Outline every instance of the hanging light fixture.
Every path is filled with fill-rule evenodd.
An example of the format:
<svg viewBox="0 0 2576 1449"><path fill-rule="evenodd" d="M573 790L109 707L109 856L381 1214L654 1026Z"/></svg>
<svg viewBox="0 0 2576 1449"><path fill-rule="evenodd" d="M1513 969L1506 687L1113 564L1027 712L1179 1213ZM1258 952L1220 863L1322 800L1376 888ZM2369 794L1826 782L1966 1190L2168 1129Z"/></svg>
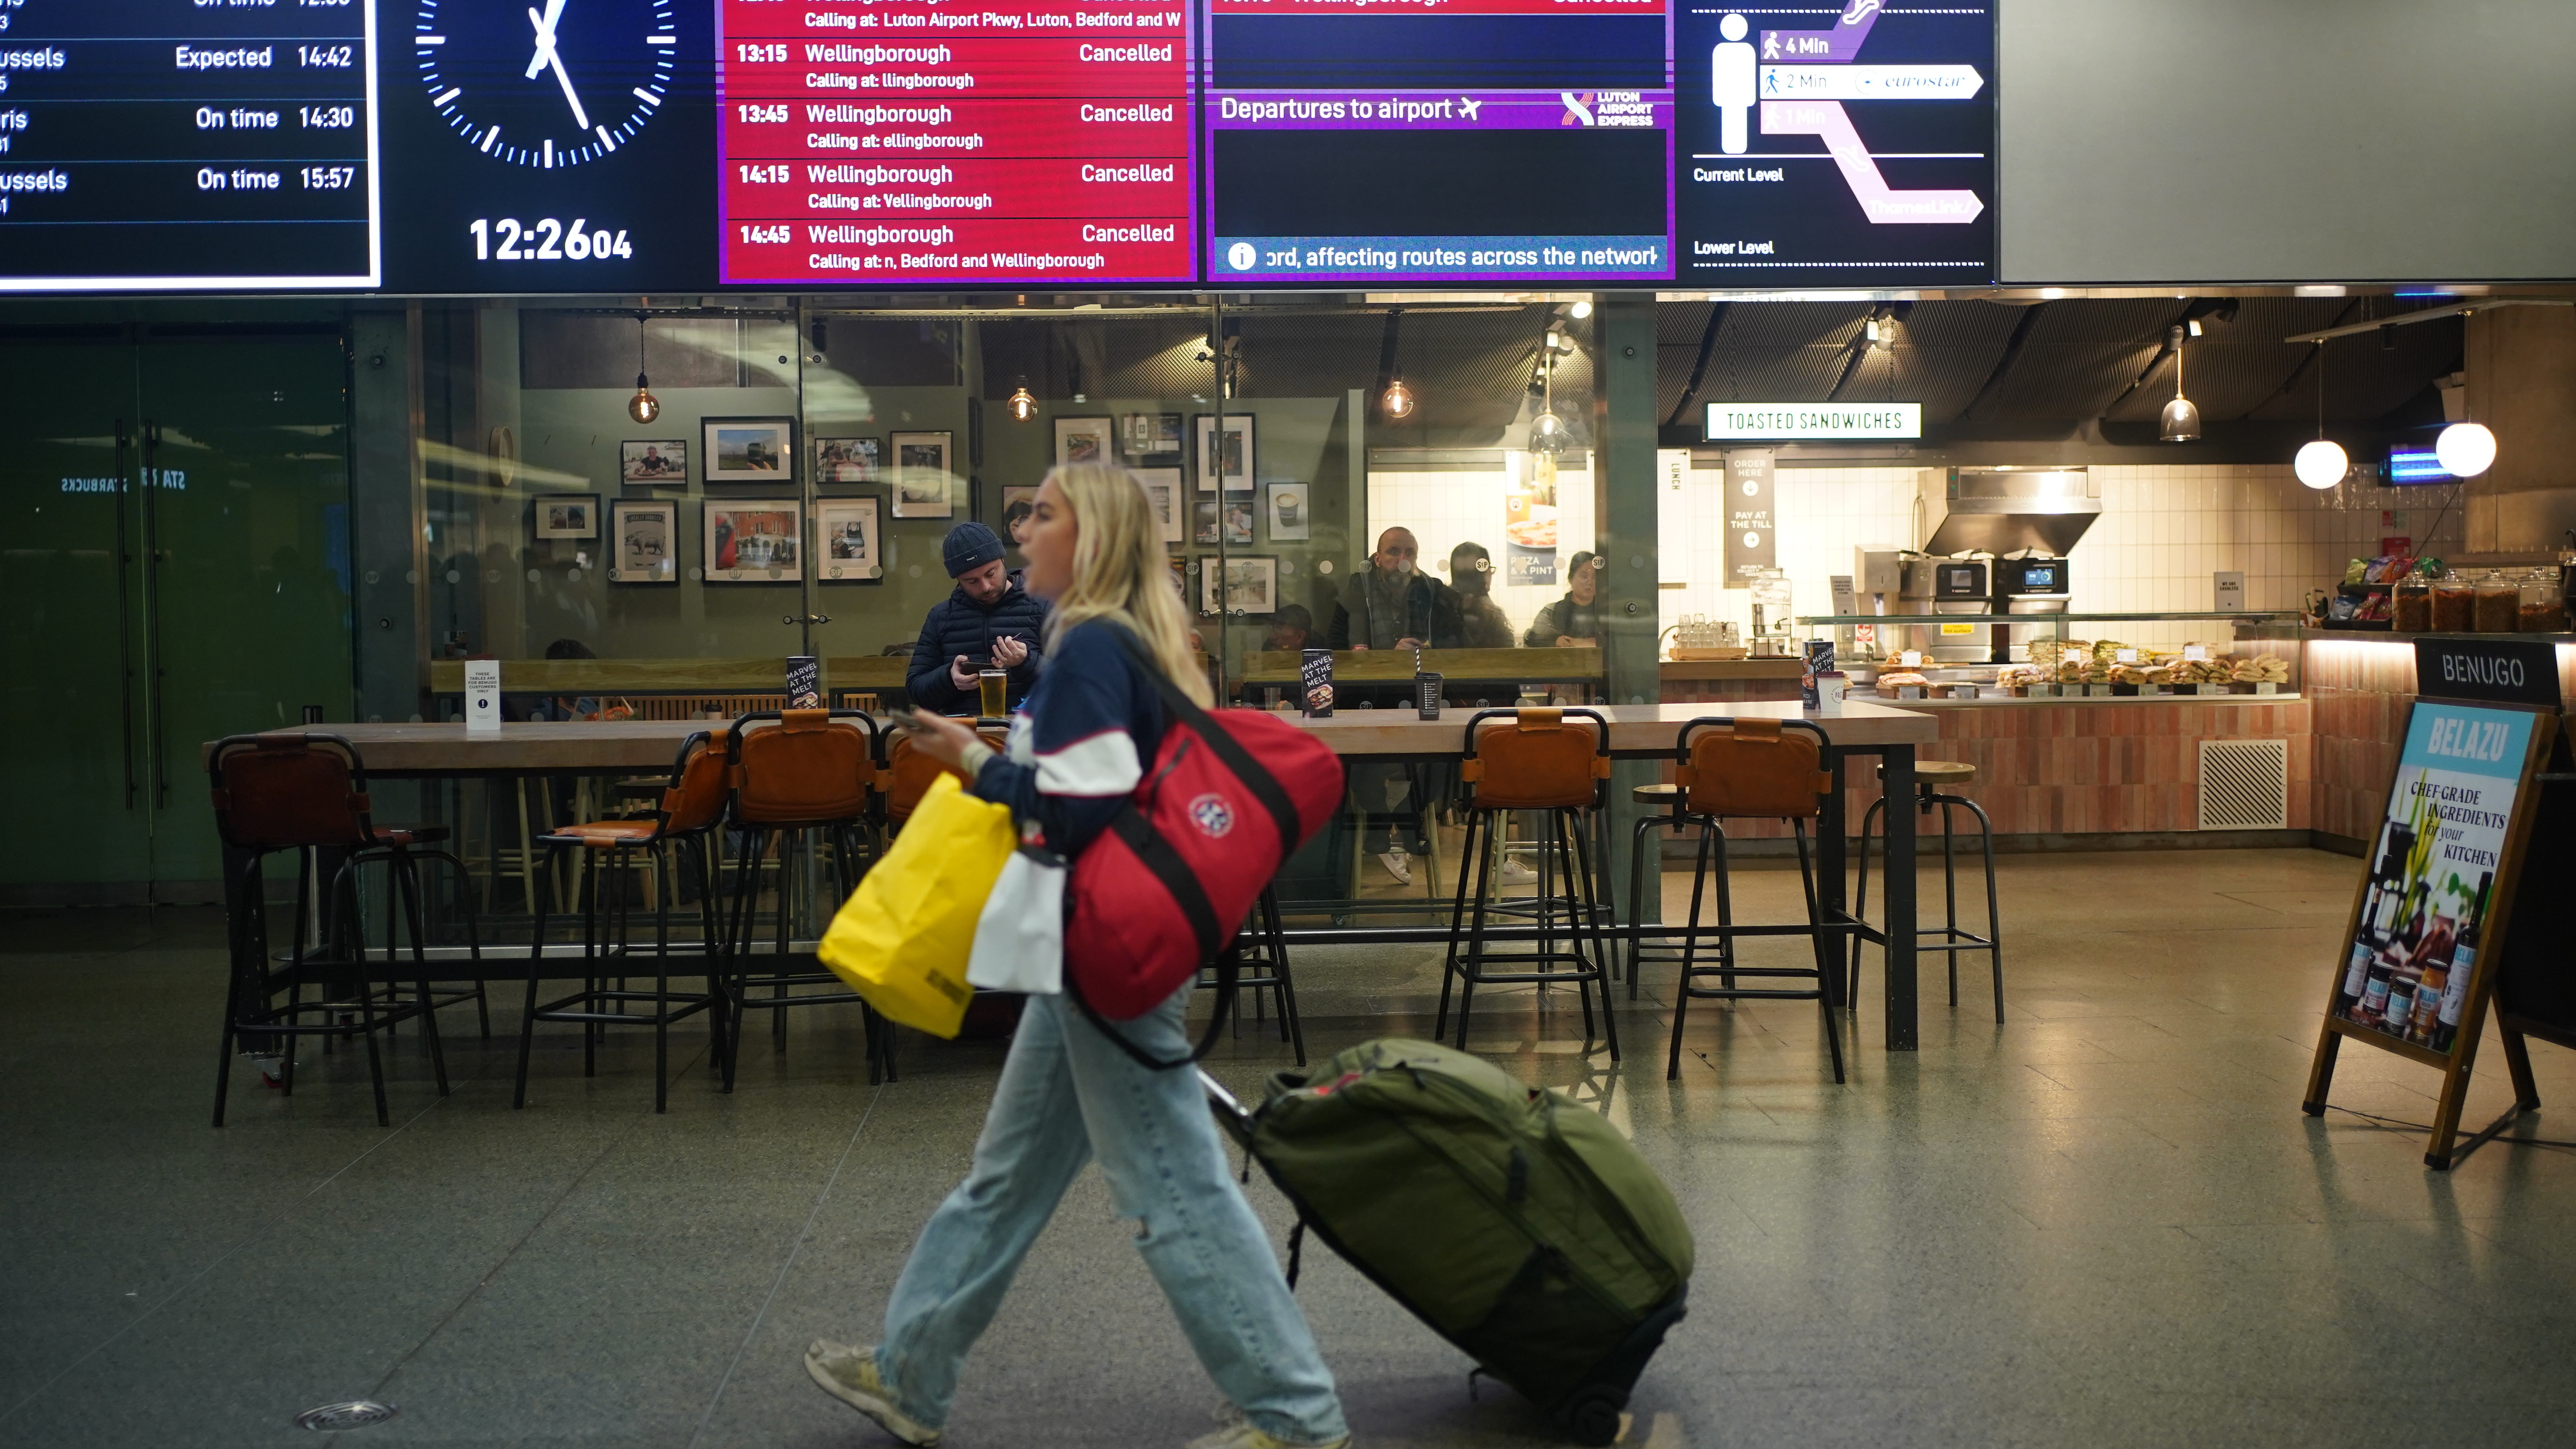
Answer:
<svg viewBox="0 0 2576 1449"><path fill-rule="evenodd" d="M1381 357L1381 375L1389 380L1379 399L1383 413L1391 420L1401 421L1411 417L1418 407L1418 399L1402 378L1397 354L1402 308L1390 309L1387 319Z"/></svg>
<svg viewBox="0 0 2576 1449"><path fill-rule="evenodd" d="M2317 490L2330 489L2338 485L2349 472L2350 462L2344 449L2324 436L2325 363L2324 342L2321 338L2316 360L2318 375L2318 437L2302 446L2294 457L2294 473L2304 486Z"/></svg>
<svg viewBox="0 0 2576 1449"><path fill-rule="evenodd" d="M2496 436L2485 425L2472 421L2463 421L2446 426L2435 440L2436 457L2445 471L2458 478L2474 477L2487 471L2495 461L2497 450Z"/></svg>
<svg viewBox="0 0 2576 1449"><path fill-rule="evenodd" d="M2201 422L2199 410L2184 394L2182 377L2183 345L2186 335L2185 327L2178 324L2169 329L2169 343L2175 359L2175 396L2162 410L2160 421L2160 436L2163 441L2176 442L2195 440L2201 436Z"/></svg>
<svg viewBox="0 0 2576 1449"><path fill-rule="evenodd" d="M1587 319L1593 312L1593 303L1588 299L1578 299L1568 307L1568 315L1575 320Z"/></svg>
<svg viewBox="0 0 2576 1449"><path fill-rule="evenodd" d="M1415 395L1398 373L1381 396L1381 405L1387 417L1399 421L1412 416L1418 404Z"/></svg>
<svg viewBox="0 0 2576 1449"><path fill-rule="evenodd" d="M1015 391L1008 397L1006 405L1010 418L1016 422L1027 422L1033 419L1037 410L1036 400L1026 385L1025 376L1021 376Z"/></svg>
<svg viewBox="0 0 2576 1449"><path fill-rule="evenodd" d="M1564 422L1552 410L1552 370L1555 351L1559 338L1554 332L1549 332L1541 357L1542 411L1531 420L1529 445L1532 451L1550 455L1561 453L1567 441Z"/></svg>
<svg viewBox="0 0 2576 1449"><path fill-rule="evenodd" d="M648 424L657 419L662 409L661 402L650 392L644 364L646 314L640 311L637 315L638 328L639 369L635 393L628 403L627 411L635 423Z"/></svg>

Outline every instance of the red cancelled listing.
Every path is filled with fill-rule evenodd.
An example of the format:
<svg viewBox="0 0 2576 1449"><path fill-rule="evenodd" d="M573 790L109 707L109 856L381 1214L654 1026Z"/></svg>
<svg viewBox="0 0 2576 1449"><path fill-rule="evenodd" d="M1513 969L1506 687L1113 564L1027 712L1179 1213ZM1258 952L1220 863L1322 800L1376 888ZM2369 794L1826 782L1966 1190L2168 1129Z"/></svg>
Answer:
<svg viewBox="0 0 2576 1449"><path fill-rule="evenodd" d="M937 5L787 6L763 0L721 0L723 260L727 283L1060 278L1085 281L1187 280L1194 276L1186 12L1180 5L983 6L971 11Z"/></svg>

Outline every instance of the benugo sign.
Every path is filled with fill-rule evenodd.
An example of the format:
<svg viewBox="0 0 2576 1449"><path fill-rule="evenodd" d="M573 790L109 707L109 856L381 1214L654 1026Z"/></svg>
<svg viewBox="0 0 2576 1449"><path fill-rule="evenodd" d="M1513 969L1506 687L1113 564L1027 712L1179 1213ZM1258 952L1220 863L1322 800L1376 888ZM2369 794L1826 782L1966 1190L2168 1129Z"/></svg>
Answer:
<svg viewBox="0 0 2576 1449"><path fill-rule="evenodd" d="M1921 437L1921 404L1915 403L1850 404L1714 402L1707 404L1703 437L1708 440L1753 439L1824 440L1877 439L1912 439Z"/></svg>

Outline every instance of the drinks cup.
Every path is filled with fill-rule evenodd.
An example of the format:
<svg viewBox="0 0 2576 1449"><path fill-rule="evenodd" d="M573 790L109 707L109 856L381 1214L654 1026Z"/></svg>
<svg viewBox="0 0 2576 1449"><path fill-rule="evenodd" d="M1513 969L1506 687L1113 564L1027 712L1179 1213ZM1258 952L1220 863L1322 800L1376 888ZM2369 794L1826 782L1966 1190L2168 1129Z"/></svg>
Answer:
<svg viewBox="0 0 2576 1449"><path fill-rule="evenodd" d="M998 718L1004 715L1007 707L1008 677L1007 671L987 669L979 672L980 714L988 718Z"/></svg>

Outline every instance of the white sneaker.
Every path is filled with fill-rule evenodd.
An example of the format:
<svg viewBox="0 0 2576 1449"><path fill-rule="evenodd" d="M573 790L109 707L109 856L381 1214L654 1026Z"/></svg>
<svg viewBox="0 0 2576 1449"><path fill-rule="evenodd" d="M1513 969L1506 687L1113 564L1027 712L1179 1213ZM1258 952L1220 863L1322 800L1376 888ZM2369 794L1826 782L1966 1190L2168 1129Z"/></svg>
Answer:
<svg viewBox="0 0 2576 1449"><path fill-rule="evenodd" d="M924 1427L901 1413L892 1403L892 1391L880 1378L872 1346L853 1347L818 1338L810 1344L803 1361L811 1377L825 1392L850 1405L905 1444L921 1449L934 1449L941 1441L941 1431Z"/></svg>
<svg viewBox="0 0 2576 1449"><path fill-rule="evenodd" d="M1505 858L1497 869L1500 882L1507 885L1533 885L1538 879L1538 873L1515 859Z"/></svg>
<svg viewBox="0 0 2576 1449"><path fill-rule="evenodd" d="M1381 854L1377 857L1389 874L1399 885L1411 885L1408 853L1401 849L1395 849Z"/></svg>
<svg viewBox="0 0 2576 1449"><path fill-rule="evenodd" d="M1347 1449L1351 1442L1347 1435L1320 1444L1302 1445L1279 1439L1245 1422L1238 1422L1228 1427L1191 1441L1186 1449Z"/></svg>

